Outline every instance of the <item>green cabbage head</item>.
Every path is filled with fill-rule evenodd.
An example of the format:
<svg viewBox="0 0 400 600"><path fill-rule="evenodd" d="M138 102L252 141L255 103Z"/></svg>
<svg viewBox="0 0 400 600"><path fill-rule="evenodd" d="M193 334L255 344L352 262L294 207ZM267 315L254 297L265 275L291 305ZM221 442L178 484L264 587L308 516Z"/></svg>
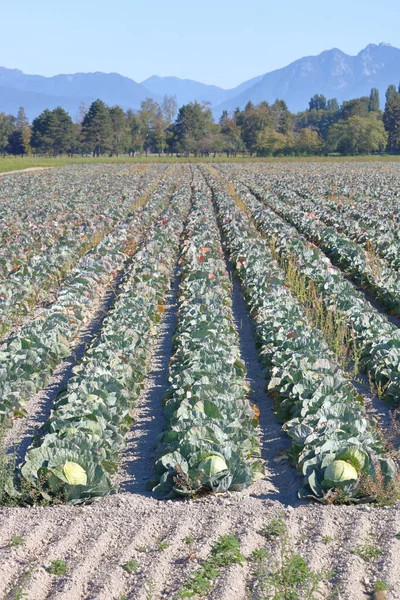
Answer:
<svg viewBox="0 0 400 600"><path fill-rule="evenodd" d="M358 477L357 471L354 466L343 460L336 460L326 467L324 475L323 487L327 489L332 488L341 488L356 481Z"/></svg>
<svg viewBox="0 0 400 600"><path fill-rule="evenodd" d="M87 475L85 470L78 464L74 462L67 461L63 467L63 472L67 480L70 485L87 485Z"/></svg>
<svg viewBox="0 0 400 600"><path fill-rule="evenodd" d="M228 470L228 467L225 461L221 456L217 455L210 455L200 463L199 468L201 470L206 474L206 476L210 477L214 476L223 471Z"/></svg>
<svg viewBox="0 0 400 600"><path fill-rule="evenodd" d="M367 460L367 455L361 450L355 447L350 447L342 454L338 458L342 461L348 462L350 464L356 469L358 473L364 470Z"/></svg>

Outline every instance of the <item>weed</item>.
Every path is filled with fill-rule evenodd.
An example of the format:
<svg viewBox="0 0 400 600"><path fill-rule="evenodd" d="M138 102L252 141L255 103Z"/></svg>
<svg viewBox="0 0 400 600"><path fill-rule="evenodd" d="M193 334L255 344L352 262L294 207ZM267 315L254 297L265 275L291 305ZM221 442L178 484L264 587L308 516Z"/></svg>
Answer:
<svg viewBox="0 0 400 600"><path fill-rule="evenodd" d="M246 558L241 553L239 540L232 534L228 534L219 537L219 538L214 544L211 551L211 557L213 561L213 566L224 567L233 564L242 564Z"/></svg>
<svg viewBox="0 0 400 600"><path fill-rule="evenodd" d="M204 597L212 589L212 583L220 574L220 568L226 567L232 564L238 564L242 565L246 558L241 554L239 540L232 534L228 534L219 537L217 541L213 544L211 552L209 557L188 579L178 590L177 597L181 599L192 598L196 596Z"/></svg>
<svg viewBox="0 0 400 600"><path fill-rule="evenodd" d="M57 559L53 561L52 562L49 567L45 568L47 572L53 575L59 576L63 575L67 572L68 568L64 560L62 559Z"/></svg>
<svg viewBox="0 0 400 600"><path fill-rule="evenodd" d="M268 540L272 540L274 538L278 538L285 534L287 530L287 527L283 519L274 519L269 522L266 526L257 532Z"/></svg>
<svg viewBox="0 0 400 600"><path fill-rule="evenodd" d="M184 539L185 544L187 544L189 546L193 546L194 542L194 537L192 536L186 536Z"/></svg>
<svg viewBox="0 0 400 600"><path fill-rule="evenodd" d="M12 536L12 537L7 540L6 540L9 544L12 547L16 547L25 545L25 541L23 537L24 536Z"/></svg>
<svg viewBox="0 0 400 600"><path fill-rule="evenodd" d="M388 590L390 589L390 586L384 582L380 580L375 581L374 590L376 592Z"/></svg>
<svg viewBox="0 0 400 600"><path fill-rule="evenodd" d="M138 561L134 559L131 559L122 565L122 567L125 571L129 573L133 573L137 571L139 566L139 565Z"/></svg>
<svg viewBox="0 0 400 600"><path fill-rule="evenodd" d="M138 546L137 548L136 546L136 551L140 553L145 553L149 552L149 549L145 546Z"/></svg>
<svg viewBox="0 0 400 600"><path fill-rule="evenodd" d="M269 558L270 556L268 552L265 548L258 548L260 549L255 549L251 554L249 558L250 561L257 562L261 562L265 559Z"/></svg>
<svg viewBox="0 0 400 600"><path fill-rule="evenodd" d="M185 544L188 546L188 560L191 560L195 558L194 545L194 541L195 541L193 536L186 536L184 539Z"/></svg>
<svg viewBox="0 0 400 600"><path fill-rule="evenodd" d="M7 453L5 441L6 432L8 423L4 422L0 425L0 506L11 506L15 505L14 500L8 495L6 490L13 475L16 465L16 456L15 452L11 454Z"/></svg>
<svg viewBox="0 0 400 600"><path fill-rule="evenodd" d="M155 583L151 578L147 583L145 587L146 600L155 600L157 596L156 595L156 585Z"/></svg>
<svg viewBox="0 0 400 600"><path fill-rule="evenodd" d="M170 544L165 540L163 540L159 542L157 546L157 549L161 551L166 550L169 546Z"/></svg>
<svg viewBox="0 0 400 600"><path fill-rule="evenodd" d="M326 545L328 545L332 543L334 541L332 536L326 535L325 534L322 538L322 542Z"/></svg>
<svg viewBox="0 0 400 600"><path fill-rule="evenodd" d="M382 551L379 548L368 543L364 543L357 546L355 548L352 552L353 554L358 556L366 562L370 562L377 559L382 555Z"/></svg>
<svg viewBox="0 0 400 600"><path fill-rule="evenodd" d="M24 589L26 586L34 569L33 567L29 567L23 571L14 587L11 589L7 596L11 600L23 600L28 597L28 593Z"/></svg>
<svg viewBox="0 0 400 600"><path fill-rule="evenodd" d="M304 558L293 550L288 530L283 519L270 521L262 531L264 535L269 541L273 540L278 542L277 556L273 561L267 550L262 548L252 553L251 557L252 573L252 580L251 587L252 597L258 600L315 600L327 598L321 588L322 583L329 581L333 575L332 571L325 569L314 571L309 568ZM332 598L335 591L329 596Z"/></svg>
<svg viewBox="0 0 400 600"><path fill-rule="evenodd" d="M321 295L318 291L314 282L310 280L300 272L295 257L290 257L284 264L286 278L286 282L291 291L296 295L305 310L307 318L312 326L319 328L331 351L335 353L343 367L348 368L351 360L353 363L353 371L357 374L359 369L360 355L360 349L356 346L354 335L341 314L337 309L336 305L326 306Z"/></svg>
<svg viewBox="0 0 400 600"><path fill-rule="evenodd" d="M379 461L374 461L374 478L367 474L360 474L360 481L356 492L361 496L373 498L378 506L389 506L395 504L400 498L400 475L398 474L394 479L389 482L387 482L381 468Z"/></svg>

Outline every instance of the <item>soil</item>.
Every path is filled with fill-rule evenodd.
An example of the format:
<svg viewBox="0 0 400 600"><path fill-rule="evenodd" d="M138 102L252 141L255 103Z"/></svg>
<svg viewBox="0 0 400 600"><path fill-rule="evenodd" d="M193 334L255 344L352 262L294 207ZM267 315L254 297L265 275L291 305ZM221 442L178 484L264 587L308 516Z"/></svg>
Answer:
<svg viewBox="0 0 400 600"><path fill-rule="evenodd" d="M30 168L15 170L10 171L6 172L2 172L1 171L0 176L18 173L20 173L32 171L38 171L50 169L54 168L56 167L30 167Z"/></svg>

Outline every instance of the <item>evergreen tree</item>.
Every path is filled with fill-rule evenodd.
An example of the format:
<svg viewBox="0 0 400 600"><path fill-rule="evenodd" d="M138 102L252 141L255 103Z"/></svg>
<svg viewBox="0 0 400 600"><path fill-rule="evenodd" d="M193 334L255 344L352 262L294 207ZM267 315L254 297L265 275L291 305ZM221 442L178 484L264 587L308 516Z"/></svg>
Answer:
<svg viewBox="0 0 400 600"><path fill-rule="evenodd" d="M75 130L73 122L71 118L63 108L58 107L52 111L47 109L40 114L32 123L32 147L44 153L50 153L56 156L65 153L70 152L75 142Z"/></svg>
<svg viewBox="0 0 400 600"><path fill-rule="evenodd" d="M314 110L312 109L319 110L326 110L327 106L327 100L325 96L321 94L316 94L310 99L309 106L309 111Z"/></svg>
<svg viewBox="0 0 400 600"><path fill-rule="evenodd" d="M396 86L393 84L392 84L388 86L386 93L386 101L387 103L390 99L391 98L397 94Z"/></svg>
<svg viewBox="0 0 400 600"><path fill-rule="evenodd" d="M229 119L229 115L227 110L223 110L220 117L219 122L220 125L224 125L225 122Z"/></svg>
<svg viewBox="0 0 400 600"><path fill-rule="evenodd" d="M336 98L332 98L327 101L327 110L331 112L336 112L340 110L340 107L337 99Z"/></svg>
<svg viewBox="0 0 400 600"><path fill-rule="evenodd" d="M400 153L400 94L396 93L395 95L391 95L387 101L385 106L385 110L383 116L383 122L388 135L388 152Z"/></svg>
<svg viewBox="0 0 400 600"><path fill-rule="evenodd" d="M82 130L83 140L93 154L93 156L99 156L110 151L112 147L112 124L110 114L108 109L104 102L99 99L92 103L87 114L85 116L82 125Z"/></svg>
<svg viewBox="0 0 400 600"><path fill-rule="evenodd" d="M193 152L196 156L201 148L200 140L208 135L212 131L213 119L211 111L207 105L196 102L192 102L182 106L179 110L174 126L174 130L175 138L178 149L188 153Z"/></svg>
<svg viewBox="0 0 400 600"><path fill-rule="evenodd" d="M8 140L7 151L15 155L24 155L30 153L31 128L23 107L19 107L18 113L15 125L15 130L11 132Z"/></svg>
<svg viewBox="0 0 400 600"><path fill-rule="evenodd" d="M372 88L370 93L368 107L368 111L371 112L379 112L380 110L380 103L379 90L376 88Z"/></svg>
<svg viewBox="0 0 400 600"><path fill-rule="evenodd" d="M128 122L125 114L122 108L118 105L109 109L112 127L112 140L111 153L117 155L123 152L127 144Z"/></svg>
<svg viewBox="0 0 400 600"><path fill-rule="evenodd" d="M16 120L14 116L5 114L6 113L0 113L0 153L4 155L7 151L7 147L9 146L9 139L13 132L15 127L15 122Z"/></svg>

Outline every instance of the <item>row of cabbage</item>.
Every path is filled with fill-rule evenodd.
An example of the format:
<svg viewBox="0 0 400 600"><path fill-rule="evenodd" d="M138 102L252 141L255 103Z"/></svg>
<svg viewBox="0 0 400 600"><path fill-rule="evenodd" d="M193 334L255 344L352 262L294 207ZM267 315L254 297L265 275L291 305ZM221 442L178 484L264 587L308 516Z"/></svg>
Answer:
<svg viewBox="0 0 400 600"><path fill-rule="evenodd" d="M47 248L34 254L25 263L20 263L17 269L6 275L0 283L0 335L2 335L25 316L31 312L33 306L46 297L50 288L57 285L68 273L82 256L94 246L99 243L110 230L134 208L135 204L157 181L155 172L144 180L145 188L141 189L138 178L134 178L133 185L126 194L122 194L122 188L109 180L107 188L97 192L104 200L92 203L87 197L85 205L93 209L86 209L86 219L75 227L71 225L79 215L69 214L70 227L63 235ZM14 261L14 256L5 257L6 265ZM18 235L15 239L19 243L25 243L24 239L20 240ZM3 258L8 250L4 247L2 252Z"/></svg>
<svg viewBox="0 0 400 600"><path fill-rule="evenodd" d="M385 259L390 267L400 270L400 230L398 226L370 211L360 203L357 210L348 205L330 201L325 201L319 198L304 199L299 196L289 198L292 203L313 218L317 218L327 225L335 228L339 233L345 232L351 240L363 246L371 255L375 253ZM286 200L286 193L281 196ZM376 267L380 268L379 262Z"/></svg>
<svg viewBox="0 0 400 600"><path fill-rule="evenodd" d="M167 176L155 190L145 205L122 221L90 252L80 259L68 278L64 281L53 304L43 309L35 318L28 321L0 346L0 421L11 425L13 416L23 416L23 406L25 401L48 382L57 365L71 354L82 330L99 308L105 295L110 289L114 281L138 248L138 242L144 239L151 225L163 209L168 201L173 178Z"/></svg>
<svg viewBox="0 0 400 600"><path fill-rule="evenodd" d="M245 170L254 172L267 185L276 193L280 193L284 190L286 195L290 194L293 198L299 195L306 199L323 198L330 202L348 206L354 218L363 221L366 212L378 223L378 219L385 221L391 226L400 224L400 172L396 164L360 163L280 163L272 165L246 165ZM232 167L226 166L227 171Z"/></svg>
<svg viewBox="0 0 400 600"><path fill-rule="evenodd" d="M400 275L382 258L378 260L374 255L369 255L358 243L353 241L347 236L339 232L333 227L329 227L312 212L305 212L294 204L288 204L281 200L275 195L265 190L261 185L251 182L249 186L250 191L280 216L293 225L311 241L319 246L329 256L333 263L338 265L348 273L356 283L367 287L370 291L380 302L384 307L394 314L400 315Z"/></svg>
<svg viewBox="0 0 400 600"><path fill-rule="evenodd" d="M125 445L124 436L133 423L132 410L141 390L149 365L152 343L176 262L180 233L190 205L190 186L182 185L160 217L154 221L146 243L135 257L113 309L104 320L101 332L85 354L81 363L74 368L66 390L57 400L50 416L28 450L24 461L8 489L9 493L20 497L21 502L33 500L35 490L49 501L55 499L73 503L81 503L115 491L111 476L116 472L119 454Z"/></svg>
<svg viewBox="0 0 400 600"><path fill-rule="evenodd" d="M241 281L249 309L254 321L262 361L270 395L274 397L277 414L285 422L283 428L292 440L291 458L304 476L304 484L299 493L301 497L313 497L323 501L339 499L336 489L340 489L346 497L355 502L365 500L366 493L364 483L368 477L376 478L377 472L384 477L388 486L394 485L396 468L392 460L386 455L374 421L369 419L360 396L342 371L335 357L329 350L319 330L310 327L301 306L286 287L285 274L273 257L272 253L249 219L236 205L232 197L214 177L206 175L212 187L222 229L226 237L226 245Z"/></svg>
<svg viewBox="0 0 400 600"><path fill-rule="evenodd" d="M104 166L91 168L79 166L73 166L42 171L38 174L22 173L0 178L0 278L6 277L9 273L26 264L29 258L44 251L73 228L79 233L79 228L89 224L95 218L103 214L104 221L110 223L116 218L121 218L123 205L129 206L129 197L123 200L123 196L131 195L134 188L141 187L152 178L160 178L166 168L159 166L144 170L138 169L125 175L127 168Z"/></svg>
<svg viewBox="0 0 400 600"><path fill-rule="evenodd" d="M310 243L291 226L239 185L238 190L261 232L274 244L275 250L284 262L294 259L301 273L314 283L326 306L342 315L351 329L360 354L361 365L391 403L399 405L400 401L400 330L369 303L363 294L357 290L316 246Z"/></svg>
<svg viewBox="0 0 400 600"><path fill-rule="evenodd" d="M260 455L259 441L256 429L258 422L254 408L247 399L249 388L245 378L246 370L240 356L239 340L233 321L231 296L232 286L222 251L220 236L211 202L211 196L203 179L195 179L194 205L186 226L184 242L179 262L181 279L178 295L178 315L174 341L174 352L169 371L169 387L165 395L164 409L166 424L159 441L155 469L157 477L154 493L160 498L190 495L204 491L242 490L262 475L262 464L253 457Z"/></svg>
<svg viewBox="0 0 400 600"><path fill-rule="evenodd" d="M400 216L394 212L390 212L384 200L374 201L363 198L358 200L339 197L331 199L326 188L317 194L315 187L310 185L309 188L299 187L299 181L274 179L267 177L261 171L251 175L252 182L263 188L268 189L280 198L291 205L309 213L311 217L317 217L326 224L333 227L340 233L344 232L354 241L364 246L370 252L376 252L387 260L389 266L398 269L400 265L400 229L396 220Z"/></svg>

